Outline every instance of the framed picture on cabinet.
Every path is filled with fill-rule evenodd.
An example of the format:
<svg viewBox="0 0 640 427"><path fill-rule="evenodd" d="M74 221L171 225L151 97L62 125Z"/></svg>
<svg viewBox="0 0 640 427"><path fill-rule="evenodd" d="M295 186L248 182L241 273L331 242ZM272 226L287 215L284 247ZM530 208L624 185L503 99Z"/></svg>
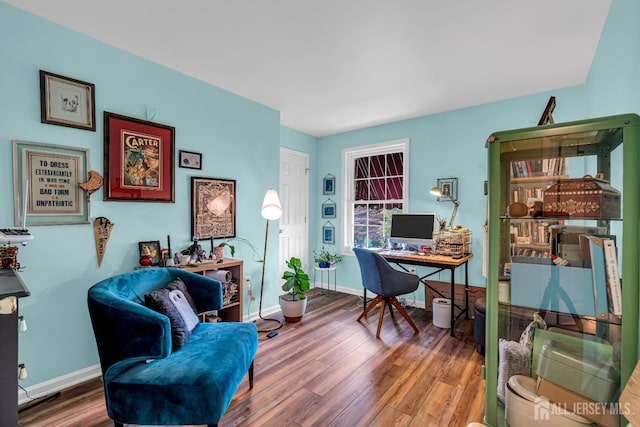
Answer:
<svg viewBox="0 0 640 427"><path fill-rule="evenodd" d="M104 179L105 183L104 200L109 201L175 202L174 189L174 160L175 128L170 126L124 116L104 111Z"/></svg>
<svg viewBox="0 0 640 427"><path fill-rule="evenodd" d="M151 259L151 265L159 265L162 258L162 250L160 246L160 241L146 241L144 242L138 242L139 248L140 258L144 255L150 255Z"/></svg>
<svg viewBox="0 0 640 427"><path fill-rule="evenodd" d="M191 232L192 238L197 240L235 237L236 233L235 227L236 213L236 180L196 177L191 177Z"/></svg>
<svg viewBox="0 0 640 427"><path fill-rule="evenodd" d="M95 120L95 84L85 82L40 70L41 123L43 123L95 131L96 127Z"/></svg>

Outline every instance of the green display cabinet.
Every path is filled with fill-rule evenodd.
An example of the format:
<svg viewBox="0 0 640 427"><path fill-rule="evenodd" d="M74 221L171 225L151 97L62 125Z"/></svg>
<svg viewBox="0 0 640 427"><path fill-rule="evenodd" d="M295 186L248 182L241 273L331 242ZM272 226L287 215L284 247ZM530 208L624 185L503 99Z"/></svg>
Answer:
<svg viewBox="0 0 640 427"><path fill-rule="evenodd" d="M503 392L509 389L508 380L514 375L532 376L536 381L524 380L539 395L562 404L565 410L580 412L591 421L589 411L600 411L601 403L614 402L606 416L619 417L623 409L614 405L638 361L638 317L640 185L640 118L635 113L493 133L487 140L489 170L488 273L486 313L485 373L486 389L485 424L492 426L506 426L509 406L505 407ZM528 416L545 417L550 414L536 407ZM519 363L518 354L530 355L528 367L525 358ZM571 398L584 402L576 407Z"/></svg>

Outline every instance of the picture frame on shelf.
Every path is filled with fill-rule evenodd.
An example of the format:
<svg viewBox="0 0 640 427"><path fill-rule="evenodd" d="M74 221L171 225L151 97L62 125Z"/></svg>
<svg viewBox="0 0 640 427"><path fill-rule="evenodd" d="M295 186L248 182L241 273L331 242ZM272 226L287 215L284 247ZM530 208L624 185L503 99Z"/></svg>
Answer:
<svg viewBox="0 0 640 427"><path fill-rule="evenodd" d="M336 218L336 203L330 199L329 199L322 204L322 218Z"/></svg>
<svg viewBox="0 0 640 427"><path fill-rule="evenodd" d="M335 227L329 222L327 222L322 228L322 243L325 244L335 244Z"/></svg>
<svg viewBox="0 0 640 427"><path fill-rule="evenodd" d="M78 185L87 179L89 168L89 149L15 140L12 143L14 198L14 222L16 226L82 224L89 223L88 200L83 191Z"/></svg>
<svg viewBox="0 0 640 427"><path fill-rule="evenodd" d="M163 255L161 246L159 241L144 241L142 242L138 242L140 256L141 258L146 249L149 253L151 258L151 265L155 266L160 264Z"/></svg>
<svg viewBox="0 0 640 427"><path fill-rule="evenodd" d="M191 177L191 232L192 238L197 240L210 239L231 238L236 236L236 181L231 179L223 179L200 177Z"/></svg>
<svg viewBox="0 0 640 427"><path fill-rule="evenodd" d="M179 150L179 167L184 168L194 169L201 170L202 168L202 154L200 153L183 150Z"/></svg>
<svg viewBox="0 0 640 427"><path fill-rule="evenodd" d="M441 190L444 197L437 197L437 201L442 202L452 202L452 198L458 200L457 193L457 187L458 187L457 183L458 179L456 178L442 178L437 180L437 185Z"/></svg>
<svg viewBox="0 0 640 427"><path fill-rule="evenodd" d="M70 127L94 131L96 130L95 115L95 84L89 83L41 70L39 71L40 79L41 123Z"/></svg>
<svg viewBox="0 0 640 427"><path fill-rule="evenodd" d="M323 178L323 195L331 195L335 194L335 176L329 174Z"/></svg>
<svg viewBox="0 0 640 427"><path fill-rule="evenodd" d="M130 201L175 203L175 172L174 168L175 150L175 127L125 116L104 111L104 179L105 183L104 196L104 201Z"/></svg>

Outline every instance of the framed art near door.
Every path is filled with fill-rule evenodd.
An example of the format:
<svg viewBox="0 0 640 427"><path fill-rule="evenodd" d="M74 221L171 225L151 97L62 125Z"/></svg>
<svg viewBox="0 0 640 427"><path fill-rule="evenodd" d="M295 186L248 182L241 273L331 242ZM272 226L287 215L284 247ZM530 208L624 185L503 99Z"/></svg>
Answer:
<svg viewBox="0 0 640 427"><path fill-rule="evenodd" d="M104 200L109 201L121 201L174 202L174 163L175 127L124 116L104 111L104 177L105 181Z"/></svg>

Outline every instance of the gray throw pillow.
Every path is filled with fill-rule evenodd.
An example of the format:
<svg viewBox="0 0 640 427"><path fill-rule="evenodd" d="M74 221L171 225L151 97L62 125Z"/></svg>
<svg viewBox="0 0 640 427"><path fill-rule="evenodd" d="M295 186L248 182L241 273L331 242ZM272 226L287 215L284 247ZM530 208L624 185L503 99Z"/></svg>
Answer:
<svg viewBox="0 0 640 427"><path fill-rule="evenodd" d="M191 330L186 325L182 316L170 298L171 289L166 287L144 294L145 301L145 305L155 311L165 315L169 318L171 327L172 347L172 351L176 351L182 347L188 340L191 334Z"/></svg>

